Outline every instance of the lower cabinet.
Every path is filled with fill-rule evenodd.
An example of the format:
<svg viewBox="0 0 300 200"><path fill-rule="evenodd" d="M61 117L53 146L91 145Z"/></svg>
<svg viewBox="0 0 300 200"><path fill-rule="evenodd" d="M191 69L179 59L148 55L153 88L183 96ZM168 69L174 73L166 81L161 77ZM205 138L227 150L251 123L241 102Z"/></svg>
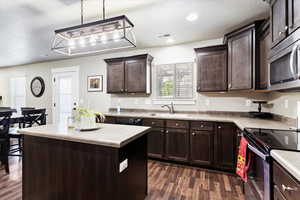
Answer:
<svg viewBox="0 0 300 200"><path fill-rule="evenodd" d="M148 134L148 155L150 158L154 158L187 163L194 165L229 171L234 171L236 166L236 160L238 149L239 132L236 126L231 123L223 123L199 121L172 120L156 119L147 119L143 119L143 125L152 127L152 130ZM112 118L107 118L106 123L113 123L118 120Z"/></svg>
<svg viewBox="0 0 300 200"><path fill-rule="evenodd" d="M201 131L191 130L190 139L190 160L192 164L211 166L213 165L214 143L213 141L214 137L214 132L210 131Z"/></svg>
<svg viewBox="0 0 300 200"><path fill-rule="evenodd" d="M166 158L171 160L180 161L188 161L188 144L189 146L188 137L188 130L184 129L166 129Z"/></svg>
<svg viewBox="0 0 300 200"><path fill-rule="evenodd" d="M165 140L164 135L164 128L153 128L148 134L148 156L155 158L163 158L164 156L164 146Z"/></svg>
<svg viewBox="0 0 300 200"><path fill-rule="evenodd" d="M215 145L215 164L218 168L226 170L234 170L236 166L237 148L237 129L235 125L230 123L217 123L216 126L217 126L216 131L216 136L214 141Z"/></svg>

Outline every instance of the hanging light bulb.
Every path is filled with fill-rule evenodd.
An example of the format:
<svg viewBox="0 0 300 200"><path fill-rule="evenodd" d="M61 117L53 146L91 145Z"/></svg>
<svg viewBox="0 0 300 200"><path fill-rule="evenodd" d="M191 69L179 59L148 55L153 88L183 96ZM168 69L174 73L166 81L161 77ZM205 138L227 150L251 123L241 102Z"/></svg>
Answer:
<svg viewBox="0 0 300 200"><path fill-rule="evenodd" d="M74 47L75 45L75 40L74 39L70 39L68 42L68 44L70 47Z"/></svg>
<svg viewBox="0 0 300 200"><path fill-rule="evenodd" d="M120 40L120 36L118 32L116 32L115 34L114 32L113 39L115 42L121 41Z"/></svg>
<svg viewBox="0 0 300 200"><path fill-rule="evenodd" d="M101 38L101 42L105 44L107 41L107 36L105 35L104 34Z"/></svg>
<svg viewBox="0 0 300 200"><path fill-rule="evenodd" d="M79 43L83 48L85 45L85 39L84 38L80 38Z"/></svg>

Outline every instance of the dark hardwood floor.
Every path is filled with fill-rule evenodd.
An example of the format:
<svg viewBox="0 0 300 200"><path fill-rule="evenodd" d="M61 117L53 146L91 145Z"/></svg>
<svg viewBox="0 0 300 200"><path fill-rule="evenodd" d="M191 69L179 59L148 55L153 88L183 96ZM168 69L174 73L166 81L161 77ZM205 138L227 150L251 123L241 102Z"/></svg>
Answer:
<svg viewBox="0 0 300 200"><path fill-rule="evenodd" d="M244 197L242 193L241 182L235 176L228 174L220 173L213 171L197 168L171 164L149 160L148 164L149 168L149 190L147 200L244 200ZM2 166L0 170L0 200L22 200L22 186L21 188L22 180L22 164L17 158L10 161L10 167L11 173L7 176Z"/></svg>

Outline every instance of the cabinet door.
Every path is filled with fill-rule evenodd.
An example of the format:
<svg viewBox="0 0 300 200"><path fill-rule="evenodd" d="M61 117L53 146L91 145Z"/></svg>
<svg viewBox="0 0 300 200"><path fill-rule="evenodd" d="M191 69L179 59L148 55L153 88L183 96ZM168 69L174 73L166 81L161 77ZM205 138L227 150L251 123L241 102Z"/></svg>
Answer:
<svg viewBox="0 0 300 200"><path fill-rule="evenodd" d="M274 186L274 191L273 189L274 193L274 200L286 200L286 199L280 192L277 186L275 184Z"/></svg>
<svg viewBox="0 0 300 200"><path fill-rule="evenodd" d="M107 64L107 93L120 93L124 92L124 80L125 82L124 75L124 62L122 61L120 62L112 62Z"/></svg>
<svg viewBox="0 0 300 200"><path fill-rule="evenodd" d="M237 140L237 136L236 127L234 124L226 123L219 123L217 126L217 136L216 140L217 146L215 147L217 151L216 157L217 166L221 168L221 169L234 170L236 166L237 148L236 149L237 143L236 145Z"/></svg>
<svg viewBox="0 0 300 200"><path fill-rule="evenodd" d="M164 154L164 140L165 142L164 135L164 129L162 128L153 128L148 134L148 156L156 158L163 158Z"/></svg>
<svg viewBox="0 0 300 200"><path fill-rule="evenodd" d="M216 49L215 51L211 50L207 52L201 52L197 53L197 68L198 72L197 81L197 91L200 92L227 91L227 48L226 46L221 49Z"/></svg>
<svg viewBox="0 0 300 200"><path fill-rule="evenodd" d="M209 131L191 131L190 138L190 154L191 162L194 164L204 165L208 166L212 165L213 161L213 149L214 151L213 142L213 132Z"/></svg>
<svg viewBox="0 0 300 200"><path fill-rule="evenodd" d="M287 24L287 0L274 0L271 5L271 21L272 41L273 46L274 46L284 39L286 38L287 34L288 27Z"/></svg>
<svg viewBox="0 0 300 200"><path fill-rule="evenodd" d="M125 63L125 75L126 79L125 84L125 91L129 93L146 93L146 59L134 59L130 60L127 60Z"/></svg>
<svg viewBox="0 0 300 200"><path fill-rule="evenodd" d="M268 79L269 81L268 72L268 64L269 66L268 59L268 55L271 48L272 43L271 38L271 34L269 30L269 26L267 25L265 30L263 30L258 39L259 41L259 57L260 55L259 62L259 70L257 70L257 80L256 89L267 89L268 87Z"/></svg>
<svg viewBox="0 0 300 200"><path fill-rule="evenodd" d="M228 39L228 79L229 83L228 88L230 90L243 90L252 89L253 85L253 64L254 66L253 57L254 53L253 34L253 29L251 29L246 31L232 37Z"/></svg>
<svg viewBox="0 0 300 200"><path fill-rule="evenodd" d="M289 18L288 22L289 26L289 33L291 33L300 27L300 1L298 0L289 0L288 6L289 6L288 10Z"/></svg>
<svg viewBox="0 0 300 200"><path fill-rule="evenodd" d="M166 132L166 157L171 160L182 161L187 161L188 159L188 130L184 129L167 129Z"/></svg>

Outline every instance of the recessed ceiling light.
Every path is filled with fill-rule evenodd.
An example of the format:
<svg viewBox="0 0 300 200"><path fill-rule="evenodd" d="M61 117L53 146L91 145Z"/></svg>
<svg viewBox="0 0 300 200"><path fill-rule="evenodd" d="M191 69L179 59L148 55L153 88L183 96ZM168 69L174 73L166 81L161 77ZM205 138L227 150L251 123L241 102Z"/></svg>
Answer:
<svg viewBox="0 0 300 200"><path fill-rule="evenodd" d="M191 22L197 20L198 18L198 17L197 13L190 13L190 14L186 16L186 20Z"/></svg>
<svg viewBox="0 0 300 200"><path fill-rule="evenodd" d="M165 41L168 43L173 43L174 41L174 39L170 38L169 38Z"/></svg>

